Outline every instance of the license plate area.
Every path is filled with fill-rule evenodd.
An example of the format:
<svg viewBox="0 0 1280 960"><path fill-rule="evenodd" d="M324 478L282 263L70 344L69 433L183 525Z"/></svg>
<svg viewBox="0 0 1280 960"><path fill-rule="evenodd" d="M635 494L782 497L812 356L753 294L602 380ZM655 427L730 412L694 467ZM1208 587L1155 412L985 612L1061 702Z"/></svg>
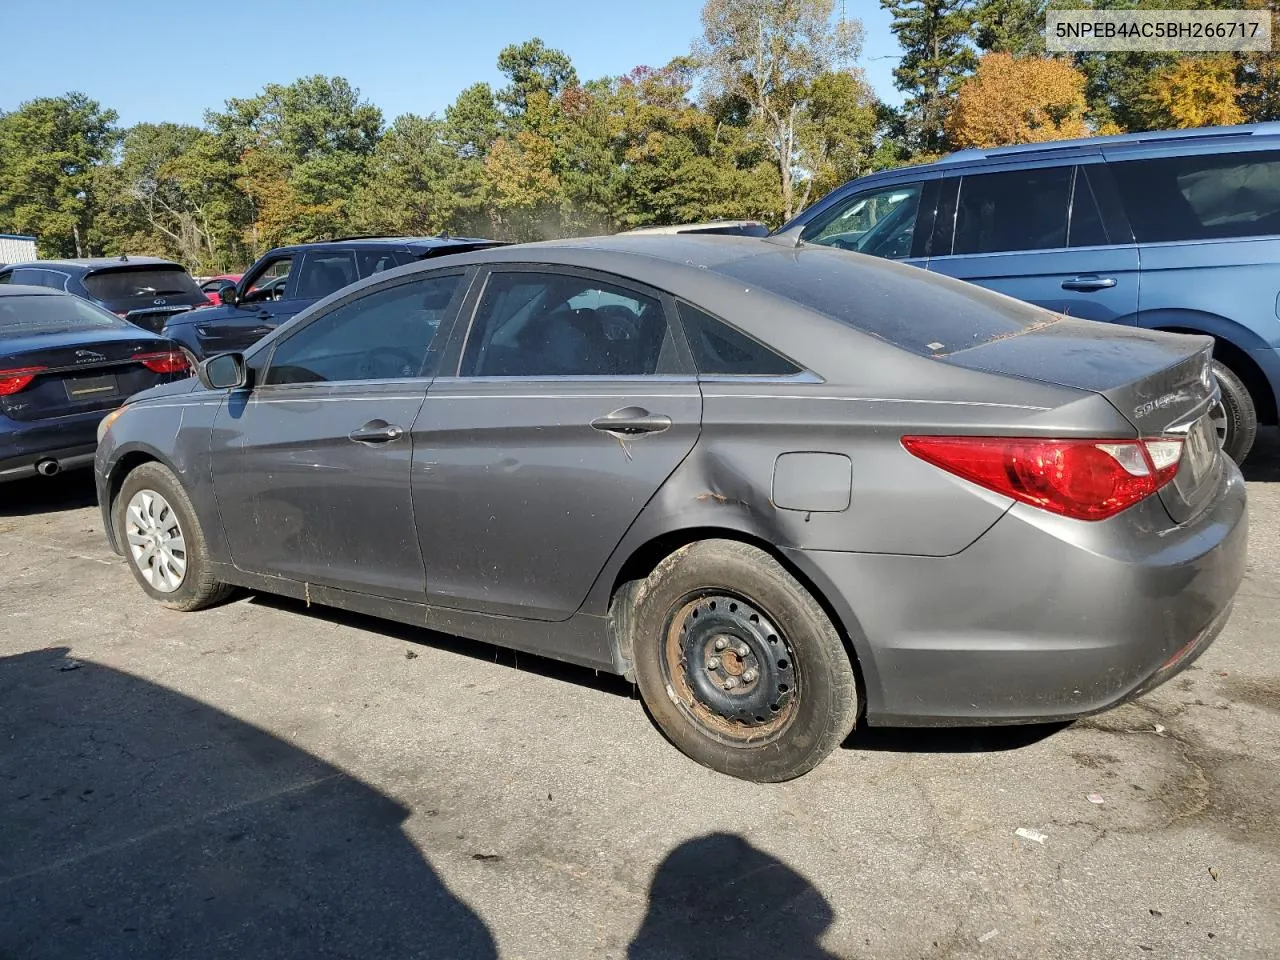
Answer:
<svg viewBox="0 0 1280 960"><path fill-rule="evenodd" d="M1190 482L1190 489L1196 489L1211 471L1219 448L1215 426L1211 414L1206 414L1197 420L1188 432L1184 447L1184 455Z"/></svg>
<svg viewBox="0 0 1280 960"><path fill-rule="evenodd" d="M71 378L64 380L64 386L68 399L76 402L101 399L118 395L118 385L116 375L108 375L89 377Z"/></svg>

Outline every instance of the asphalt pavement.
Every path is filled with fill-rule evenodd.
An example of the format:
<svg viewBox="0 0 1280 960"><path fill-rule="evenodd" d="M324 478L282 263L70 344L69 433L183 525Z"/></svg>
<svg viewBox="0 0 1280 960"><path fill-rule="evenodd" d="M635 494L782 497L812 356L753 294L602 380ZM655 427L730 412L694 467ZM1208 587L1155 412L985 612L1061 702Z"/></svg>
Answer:
<svg viewBox="0 0 1280 960"><path fill-rule="evenodd" d="M656 958L1275 958L1280 952L1280 437L1273 432L1250 467L1251 559L1228 629L1190 671L1139 701L1069 726L937 731L862 730L808 777L772 787L737 782L694 765L663 740L624 681L466 641L264 596L246 596L202 614L178 614L149 603L103 540L90 479L82 474L0 488L0 959L22 958Z"/></svg>

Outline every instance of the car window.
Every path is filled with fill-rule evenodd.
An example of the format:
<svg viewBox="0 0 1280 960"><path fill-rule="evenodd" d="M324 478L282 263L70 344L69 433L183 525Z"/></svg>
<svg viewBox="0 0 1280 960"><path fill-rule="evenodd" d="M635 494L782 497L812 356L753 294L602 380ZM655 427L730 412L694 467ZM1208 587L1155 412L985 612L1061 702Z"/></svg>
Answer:
<svg viewBox="0 0 1280 960"><path fill-rule="evenodd" d="M17 268L12 271L12 282L19 285L40 286L45 286L44 279L46 271L37 269L27 268Z"/></svg>
<svg viewBox="0 0 1280 960"><path fill-rule="evenodd" d="M491 275L476 311L463 362L462 375L512 377L581 376L639 376L681 372L673 338L659 300L591 278L557 273L497 272Z"/></svg>
<svg viewBox="0 0 1280 960"><path fill-rule="evenodd" d="M1105 245L1109 242L1107 232L1104 226L1097 200L1092 190L1089 179L1082 168L1077 168L1073 187L1068 236L1068 246L1079 247Z"/></svg>
<svg viewBox="0 0 1280 960"><path fill-rule="evenodd" d="M400 265L392 251L361 251L358 255L360 277L367 277L395 267Z"/></svg>
<svg viewBox="0 0 1280 960"><path fill-rule="evenodd" d="M1068 216L1074 167L1062 166L963 176L960 188L952 254L969 254L1061 248L1066 246Z"/></svg>
<svg viewBox="0 0 1280 960"><path fill-rule="evenodd" d="M40 294L0 297L0 337L12 337L102 329L131 329L130 325L98 307L77 297Z"/></svg>
<svg viewBox="0 0 1280 960"><path fill-rule="evenodd" d="M430 348L462 280L462 273L420 279L372 292L340 306L298 329L275 347L264 381L267 385L386 379L414 378L431 375L426 368Z"/></svg>
<svg viewBox="0 0 1280 960"><path fill-rule="evenodd" d="M321 299L359 279L354 251L310 251L304 257L297 282L294 298L310 300Z"/></svg>
<svg viewBox="0 0 1280 960"><path fill-rule="evenodd" d="M292 257L285 256L272 259L247 278L244 299L248 302L277 299L283 296L283 292L292 268Z"/></svg>
<svg viewBox="0 0 1280 960"><path fill-rule="evenodd" d="M98 271L85 276L82 281L84 286L93 297L100 300L113 300L198 294L199 290L191 276L181 266L168 267L154 267L120 268Z"/></svg>
<svg viewBox="0 0 1280 960"><path fill-rule="evenodd" d="M1280 151L1268 151L1121 161L1109 163L1139 243L1274 235L1280 233Z"/></svg>
<svg viewBox="0 0 1280 960"><path fill-rule="evenodd" d="M678 310L698 372L702 374L731 375L785 376L802 372L800 368L762 344L688 303L679 302Z"/></svg>
<svg viewBox="0 0 1280 960"><path fill-rule="evenodd" d="M891 259L901 259L910 255L919 209L922 184L917 183L898 185L855 194L843 201L839 201L808 224L802 232L802 239L807 242L837 247Z"/></svg>

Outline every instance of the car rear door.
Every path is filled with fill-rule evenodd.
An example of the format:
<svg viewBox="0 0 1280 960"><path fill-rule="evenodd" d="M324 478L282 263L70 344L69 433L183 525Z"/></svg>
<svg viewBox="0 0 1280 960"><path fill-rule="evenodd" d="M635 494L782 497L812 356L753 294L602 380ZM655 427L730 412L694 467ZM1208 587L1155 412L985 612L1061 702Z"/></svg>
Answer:
<svg viewBox="0 0 1280 960"><path fill-rule="evenodd" d="M462 269L426 276L416 276L367 290L304 322L270 346L257 386L232 392L216 417L211 441L211 470L223 526L235 565L244 570L386 597L422 601L424 594L424 569L414 522L410 482L414 424L436 364L435 344L438 332L449 327L469 275Z"/></svg>
<svg viewBox="0 0 1280 960"><path fill-rule="evenodd" d="M1081 163L1079 157L1055 165L1009 166L982 170L944 181L928 268L1073 317L1108 322L1135 324L1139 298L1139 254L1118 205L1112 201L1108 179L1097 175L1103 164L1093 155Z"/></svg>
<svg viewBox="0 0 1280 960"><path fill-rule="evenodd" d="M455 366L456 375L436 377L414 431L413 501L427 572L428 603L442 607L552 621L568 619L581 605L597 575L640 511L694 446L701 428L701 396L668 296L610 276L558 267L518 268L495 268L473 295L474 318Z"/></svg>

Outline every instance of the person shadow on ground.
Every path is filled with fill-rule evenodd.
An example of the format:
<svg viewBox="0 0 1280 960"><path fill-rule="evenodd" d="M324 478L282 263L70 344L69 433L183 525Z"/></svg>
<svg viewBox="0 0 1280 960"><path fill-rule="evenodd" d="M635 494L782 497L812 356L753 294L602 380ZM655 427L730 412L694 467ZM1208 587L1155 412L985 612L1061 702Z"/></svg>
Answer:
<svg viewBox="0 0 1280 960"><path fill-rule="evenodd" d="M808 880L780 860L760 850L736 834L716 833L684 842L674 849L657 868L651 885L648 912L628 949L627 960L764 960L840 960L822 947L819 940L835 919L831 905Z"/></svg>
<svg viewBox="0 0 1280 960"><path fill-rule="evenodd" d="M209 706L118 670L69 658L66 649L49 649L0 659L0 960L74 957L183 960L278 958L423 958L427 960L489 960L498 956L493 938L483 920L451 893L401 828L408 810L364 783L280 739Z"/></svg>

